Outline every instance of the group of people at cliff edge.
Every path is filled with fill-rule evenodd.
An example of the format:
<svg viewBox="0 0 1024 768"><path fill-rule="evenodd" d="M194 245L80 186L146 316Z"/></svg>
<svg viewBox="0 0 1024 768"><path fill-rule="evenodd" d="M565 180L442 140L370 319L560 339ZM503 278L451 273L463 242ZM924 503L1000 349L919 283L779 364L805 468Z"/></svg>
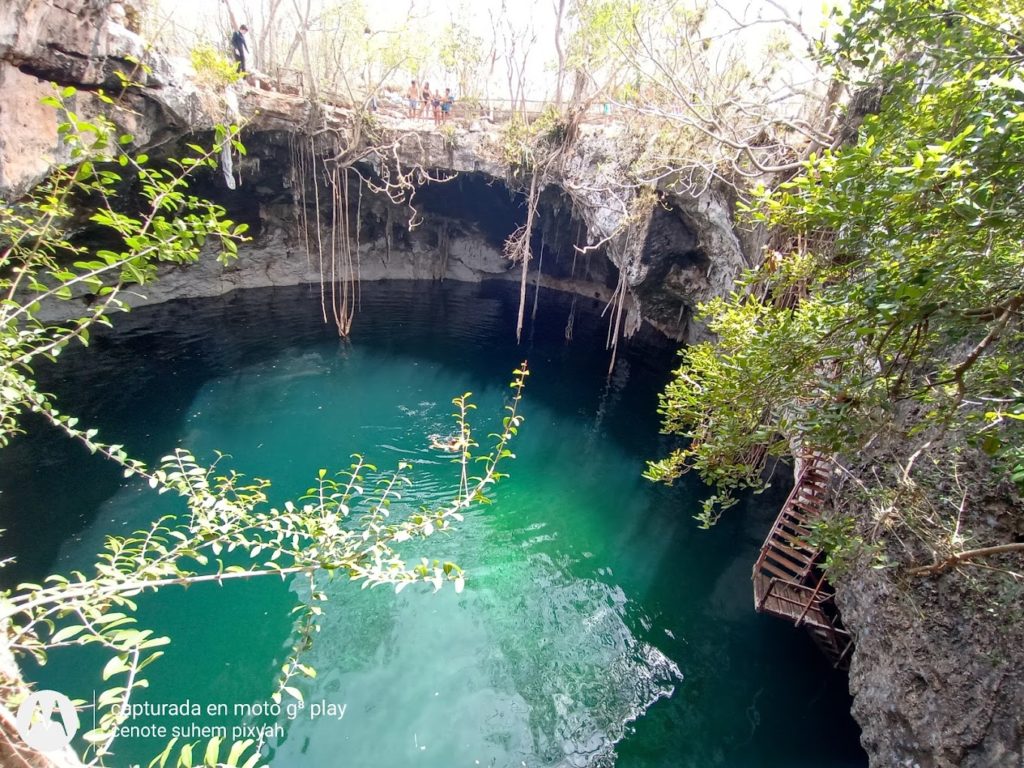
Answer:
<svg viewBox="0 0 1024 768"><path fill-rule="evenodd" d="M449 88L446 88L443 95L438 91L431 92L429 82L424 82L421 89L416 80L412 80L407 93L408 114L410 118L433 116L435 125L439 126L448 120L454 104L454 98ZM233 55L240 73L248 74L246 59L249 50L245 36L249 28L243 24L231 35L231 46Z"/></svg>
<svg viewBox="0 0 1024 768"><path fill-rule="evenodd" d="M438 91L431 91L429 83L424 82L421 90L416 80L412 80L407 93L408 115L410 119L418 116L426 118L432 112L435 125L439 126L448 120L454 103L454 98L450 90L446 88L443 95Z"/></svg>

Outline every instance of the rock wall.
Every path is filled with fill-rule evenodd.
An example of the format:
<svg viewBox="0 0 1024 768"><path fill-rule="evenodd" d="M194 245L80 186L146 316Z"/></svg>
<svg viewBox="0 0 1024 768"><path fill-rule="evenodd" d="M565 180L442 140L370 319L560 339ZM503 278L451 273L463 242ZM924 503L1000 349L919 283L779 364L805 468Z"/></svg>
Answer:
<svg viewBox="0 0 1024 768"><path fill-rule="evenodd" d="M911 503L881 513L868 508L857 491L843 494L842 513L854 516L861 539L874 542L890 567L877 569L870 551L842 575L837 585L837 601L856 645L849 675L854 715L862 727L862 738L873 768L1022 768L1024 764L1024 617L1019 554L994 555L940 574L914 575L907 566L942 556L932 548L952 531L931 527L945 524L941 508L926 516ZM860 456L850 459L849 471L866 483L877 482L879 467L901 467L900 459L916 449L925 450L912 474L951 507L963 549L1024 541L1024 499L980 448L937 430L910 438L903 436L878 440ZM945 462L955 455L959 464L957 481L929 469L931 459Z"/></svg>
<svg viewBox="0 0 1024 768"><path fill-rule="evenodd" d="M693 317L697 304L730 291L738 274L751 262L733 225L731 199L712 187L699 198L683 198L662 192L641 218L632 211L632 189L611 193L608 176L626 174L627 156L616 165L605 158L617 157L615 137L596 127L583 133L565 166L546 177L533 234L529 282L610 299L621 275L626 285L627 329L634 330L645 320L669 337L692 343L707 336ZM493 278L519 279L519 271L501 257L503 242L525 219L524 191L495 160L497 133L457 127L454 145L443 134L399 123L391 126L395 142L389 158L370 158L359 165L363 177L374 177L383 161L396 162L404 172L420 167L440 181L424 181L398 203L365 188L360 203L350 200L349 216L361 219L361 279L425 277L470 280ZM249 223L255 242L241 249L239 263L218 274L215 267L195 271L193 280L172 279L176 295L206 295L218 285L254 286L319 279L319 272L287 262L288 254L306 250L297 220L300 178L290 146L297 138L303 105L288 96L246 93L240 101L244 112L272 98L276 105L272 114L263 109L242 135L248 154L237 161L238 190L228 190L215 172L206 175L200 192L225 206L231 218ZM425 251L437 248L442 229L451 252L441 270L424 268ZM332 215L324 188L320 190L320 223L326 225ZM340 149L323 143L316 148L319 159L329 158ZM306 179L305 208L307 219L316 216ZM276 254L285 254L285 262L275 265ZM404 248L411 252L391 258ZM352 176L353 190L360 180Z"/></svg>
<svg viewBox="0 0 1024 768"><path fill-rule="evenodd" d="M889 573L862 565L842 580L836 596L845 622L853 633L856 647L850 670L850 689L854 697L853 714L862 727L862 741L874 768L1021 768L1024 764L1024 728L1021 715L1024 687L1018 662L1024 639L1020 619L1007 617L1003 610L1019 611L1019 603L999 611L965 573L953 573L915 584L898 581Z"/></svg>
<svg viewBox="0 0 1024 768"><path fill-rule="evenodd" d="M56 84L74 84L79 90L68 105L82 117L106 114L148 154L173 153L184 137L194 140L236 113L248 121L243 138L253 151L241 165L243 188L230 195L212 181L208 188L236 219L255 224L282 218L280 208L293 203L287 138L301 133L311 120L310 105L301 98L244 85L220 95L202 93L190 80L187 63L170 61L146 52L142 40L128 28L135 10L132 4L97 0L14 0L0 10L0 81L5 99L0 115L0 196L15 200L68 158L57 132L58 115L39 101ZM755 242L746 256L733 227L731 200L715 189L694 200L665 193L645 218L630 218L633 190L617 182L628 175L632 150L620 141L614 126L584 126L565 163L544 183L555 188L545 199L565 204L572 222L583 225L579 243L559 234L556 215L544 211L534 239L535 258L544 245L550 270L554 260L570 264L577 246L595 248L585 261L591 274L577 277L564 269L529 279L552 287L609 297L621 273L626 285L627 331L646 320L672 338L693 342L706 336L692 318L697 303L730 290L735 278L760 247ZM363 164L369 174L385 163L407 170L418 167L436 174L466 173L487 177L495 186L515 190L501 157L502 130L483 121L454 125L451 133L438 132L421 122L380 115L378 128L387 134L386 150L368 155ZM160 300L171 295L199 295L239 287L320 279L291 256L299 246L294 227L287 222L275 229L254 226L255 242L241 250L239 263L222 270L211 264L196 269L190 277L168 269L168 280L129 299L131 303ZM494 250L501 245L478 237L483 226L471 211L460 226L451 227L451 259L438 277L469 279L506 275ZM363 279L418 276L424 273L418 251L377 267L377 242L365 246ZM334 136L351 135L352 111L327 106L316 117L330 129L320 134L317 149L325 156L340 149ZM130 109L114 110L95 96L101 87ZM121 94L119 72L139 85ZM404 239L420 249L425 241L412 230Z"/></svg>
<svg viewBox="0 0 1024 768"><path fill-rule="evenodd" d="M0 198L11 200L21 196L44 178L55 166L68 161L67 149L59 140L57 111L40 103L40 99L55 92L55 86L73 85L79 91L70 99L69 108L85 120L101 114L114 120L120 131L134 135L138 146L154 146L180 135L193 122L211 119L205 116L200 93L191 82L185 62L173 62L148 52L143 40L129 28L139 12L134 3L108 0L5 0L0 5L0 135ZM115 110L96 96L101 89L125 108ZM124 90L122 76L141 86Z"/></svg>
<svg viewBox="0 0 1024 768"><path fill-rule="evenodd" d="M705 328L693 320L697 306L708 299L728 294L742 270L759 260L764 235L755 231L741 238L733 215L735 203L728 192L714 183L697 196L675 194L667 190L658 190L646 200L636 200L637 188L621 182L632 177L632 165L641 150L616 130L597 126L582 130L563 169L558 183L567 191L588 228L588 243L607 242L604 253L624 275L631 298L631 310L670 336L690 344L709 338Z"/></svg>

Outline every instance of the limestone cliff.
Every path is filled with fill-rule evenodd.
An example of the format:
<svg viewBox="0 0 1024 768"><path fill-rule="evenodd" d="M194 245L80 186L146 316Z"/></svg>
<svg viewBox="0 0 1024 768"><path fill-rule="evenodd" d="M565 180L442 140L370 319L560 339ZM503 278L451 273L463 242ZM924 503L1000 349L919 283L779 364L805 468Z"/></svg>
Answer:
<svg viewBox="0 0 1024 768"><path fill-rule="evenodd" d="M875 768L903 767L910 768L1019 768L1024 765L1024 721L1020 705L1024 698L1024 678L1020 663L1024 642L1024 615L1021 610L1019 555L1005 554L937 574L915 575L907 565L935 560L937 555L919 534L934 523L919 512L869 510L850 480L841 496L840 511L858 520L858 535L881 549L863 555L838 577L837 599L846 625L853 635L856 649L849 674L854 716L862 725L862 741ZM931 473L924 459L913 474L936 487L945 498L964 499L955 524L971 548L1023 540L1024 499L979 447L957 443L956 438L932 432L924 436L878 441L849 464L851 474L870 483L883 466L902 467L892 453L923 449L956 454L960 462L958 482ZM889 567L878 568L880 554ZM901 479L892 477L891 486L898 487Z"/></svg>
<svg viewBox="0 0 1024 768"><path fill-rule="evenodd" d="M156 155L163 146L169 155L180 140L208 139L213 125L239 116L246 121L243 137L251 151L236 170L240 189L228 191L211 178L206 191L223 203L234 217L253 223L256 236L236 264L223 268L211 263L187 272L172 270L165 280L130 301L144 303L181 295L206 295L240 287L289 284L320 279L299 244L294 213L294 178L299 171L290 164L289 141L304 133L313 116L305 99L244 85L221 94L204 94L191 82L187 63L173 62L146 51L143 41L129 28L137 11L131 4L96 0L15 0L0 10L0 81L5 99L0 115L0 195L10 200L26 192L67 156L57 133L58 115L39 101L56 84L77 86L71 107L84 118L101 112L114 119L139 148ZM545 184L553 188L541 204L558 203L558 210L541 211L541 224L535 231L533 272L539 265L538 251L547 250L545 269L530 276L531 282L609 299L621 273L626 285L627 332L646 320L673 338L690 341L703 337L703 329L691 320L697 303L730 290L736 276L759 249L756 241L745 255L734 229L731 200L714 188L695 199L666 194L644 216L629 218L632 192L613 182L628 175L630 158L613 127L586 126L566 162ZM500 239L461 204L439 206L418 231L407 207L376 199L367 206L366 237L360 244L361 279L424 277L474 280L506 276L510 265L502 261ZM437 132L418 122L379 114L376 127L386 148L366 156L361 167L370 175L382 163L427 169L432 175L473 174L515 199L520 190L507 183L508 171L493 148L501 142L501 128L478 121L456 125L450 133ZM351 136L355 115L344 107L321 106L316 114L320 126L316 147L325 157L339 148L332 136ZM574 246L599 246L586 260L586 274L573 273ZM449 248L442 267L428 264L443 228ZM101 87L129 109L111 110L94 95ZM518 225L516 204L507 209L506 236ZM138 84L125 92L118 72Z"/></svg>
<svg viewBox="0 0 1024 768"><path fill-rule="evenodd" d="M54 86L73 85L78 91L69 106L84 119L103 114L114 119L121 131L132 134L139 146L154 146L181 135L194 121L204 119L197 89L190 82L185 64L171 62L147 51L144 41L129 28L139 15L134 3L105 0L10 0L0 5L0 154L0 198L17 199L45 177L55 165L68 161L67 152L57 133L59 118L55 111L40 101L54 92ZM101 89L125 108L114 111L96 96ZM141 86L125 89L120 75Z"/></svg>

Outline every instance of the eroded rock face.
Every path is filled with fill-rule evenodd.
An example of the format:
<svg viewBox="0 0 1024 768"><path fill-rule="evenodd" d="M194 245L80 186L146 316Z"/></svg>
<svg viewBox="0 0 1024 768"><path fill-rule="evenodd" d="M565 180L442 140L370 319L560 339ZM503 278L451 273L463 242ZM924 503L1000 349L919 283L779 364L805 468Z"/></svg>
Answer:
<svg viewBox="0 0 1024 768"><path fill-rule="evenodd" d="M856 645L849 675L854 714L862 728L862 740L874 768L1019 768L1024 765L1024 619L1019 553L990 554L938 573L915 572L914 567L942 560L953 552L1024 541L1024 498L991 457L956 433L937 429L912 436L881 436L847 464L850 475L875 484L886 467L911 467L904 457L917 450L923 452L913 471L914 491L893 472L890 488L895 492L933 500L935 506L905 500L890 507L868 503L859 491L841 493L841 512L855 519L859 538L877 548L888 567L878 569L872 552L866 553L838 578L836 599ZM944 474L954 456L958 473Z"/></svg>
<svg viewBox="0 0 1024 768"><path fill-rule="evenodd" d="M42 104L40 100L53 93L50 84L25 74L7 62L0 62L0 91L3 95L3 103L0 109L0 186L15 196L25 191L47 175L61 154L53 109Z"/></svg>
<svg viewBox="0 0 1024 768"><path fill-rule="evenodd" d="M68 99L68 107L83 120L102 116L112 120L120 133L133 135L135 147L148 149L180 137L196 126L210 127L215 121L225 119L223 99L206 100L191 80L190 64L154 55L131 27L140 14L135 2L112 2L108 0L4 0L0 5L0 181L0 199L16 200L47 176L53 168L70 160L67 148L58 139L57 126L61 119L53 108L40 104L41 98L55 93L55 87L74 86L78 91ZM123 109L115 109L97 97L99 90L116 99ZM137 85L125 91L123 87L124 78Z"/></svg>
<svg viewBox="0 0 1024 768"><path fill-rule="evenodd" d="M1020 620L1007 620L989 609L987 597L972 586L963 572L911 585L895 583L887 572L861 567L844 579L837 594L844 621L854 634L856 645L850 672L850 687L854 697L853 714L862 727L862 741L874 768L1018 768L1024 764L1024 729L1021 719L1024 685L1016 661L1024 642Z"/></svg>
<svg viewBox="0 0 1024 768"><path fill-rule="evenodd" d="M0 58L38 78L85 88L94 88L112 82L113 68L130 57L141 60L145 50L142 39L125 26L129 9L137 13L133 3L111 2L107 0L8 0L0 10Z"/></svg>
<svg viewBox="0 0 1024 768"><path fill-rule="evenodd" d="M42 98L53 93L53 84L74 84L85 89L101 87L113 77L114 62L126 63L128 56L142 57L144 51L142 40L114 18L124 18L124 11L110 15L110 3L99 0L54 0L47 2L32 0L9 0L0 7L0 93L4 94L0 114L0 189L8 199L22 194L43 178L54 164L68 161L67 153L58 140L56 112L40 103ZM86 118L99 111L90 94L72 106Z"/></svg>
<svg viewBox="0 0 1024 768"><path fill-rule="evenodd" d="M166 144L168 155L183 137L194 138L238 114L249 120L245 141L261 148L262 165L245 160L246 186L221 200L234 218L255 223L280 217L279 209L294 202L286 183L291 174L288 136L300 134L311 118L309 104L301 98L242 85L238 93L204 94L191 81L188 65L146 53L141 39L129 27L137 12L133 4L94 0L13 0L0 9L0 81L5 99L0 115L0 196L15 200L70 158L57 133L58 114L39 102L57 84L77 87L67 106L85 120L101 115L113 119L119 131L136 137L134 146L149 153ZM691 321L696 304L729 289L745 261L733 228L730 202L712 189L696 200L664 196L648 217L630 217L633 191L620 183L630 161L618 144L615 126L585 126L571 153L545 182L556 192L541 199L560 201L554 216L541 212L541 224L535 232L532 272L540 265L539 251L544 250L547 261L539 282L591 295L609 296L622 275L628 334L645 319L671 337L691 341L703 338L703 329ZM372 173L376 163L397 163L405 170L420 167L442 175L456 172L485 178L504 190L507 171L500 159L501 129L477 122L440 133L422 121L382 116L380 120L395 141L395 150L366 158L366 170ZM258 225L256 242L242 249L242 265L220 271L215 264L196 269L188 278L169 269L169 282L177 294L162 286L146 290L148 296L205 295L216 289L320 278L290 264L287 255L299 247L291 227L285 225L265 240ZM501 253L486 215L471 211L461 227L445 212L453 256L442 275L454 279L474 279L508 272L496 265ZM369 265L362 278L410 276L424 272L416 251L378 270L374 250L418 241L414 231L406 235L364 244ZM114 110L95 96L97 88L120 94L119 72L140 85L119 97L130 110ZM352 127L353 114L345 109L327 106L317 118L339 128ZM569 269L578 246L594 250L579 258L581 273ZM318 147L325 157L335 150L324 137ZM522 222L510 214L506 235ZM568 216L560 214L562 202L572 211ZM570 238L566 233L576 228L583 234ZM467 243L458 242L463 232L471 235ZM145 59L146 72L134 62Z"/></svg>
<svg viewBox="0 0 1024 768"><path fill-rule="evenodd" d="M743 269L759 261L763 241L759 232L748 233L742 241L737 235L733 199L713 184L696 196L679 194L663 188L646 200L636 200L637 188L621 182L631 176L631 164L639 149L619 134L616 126L585 126L560 172L559 184L567 191L586 223L589 243L605 243L603 251L625 278L631 312L659 328L664 334L691 344L709 338L705 327L694 320L694 311L700 303L729 292Z"/></svg>
<svg viewBox="0 0 1024 768"><path fill-rule="evenodd" d="M646 314L663 326L671 327L672 322L688 344L707 339L706 328L693 320L693 312L699 304L730 292L738 276L749 264L733 227L732 206L719 190L709 189L698 198L672 196L668 208L656 207L650 219L642 260L650 265L643 279L636 287Z"/></svg>

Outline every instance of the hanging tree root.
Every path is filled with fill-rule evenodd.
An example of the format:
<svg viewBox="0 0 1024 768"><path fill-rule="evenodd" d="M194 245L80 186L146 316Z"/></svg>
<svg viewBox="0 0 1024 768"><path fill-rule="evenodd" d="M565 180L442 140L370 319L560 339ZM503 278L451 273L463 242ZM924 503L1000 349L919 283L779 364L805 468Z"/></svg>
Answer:
<svg viewBox="0 0 1024 768"><path fill-rule="evenodd" d="M360 243L362 196L364 188L372 193L386 196L392 204L405 204L409 210L409 230L416 228L423 220L413 203L417 187L428 182L445 183L458 174L432 174L420 164L405 164L399 151L406 139L421 140L416 133L407 133L387 138L365 130L365 126L358 118L350 125L335 120L330 123L328 114L318 111L317 125L310 125L303 140L292 143L294 178L293 202L299 209L297 218L308 263L312 263L312 253L315 246L320 277L321 309L324 323L333 320L341 337L346 338L351 330L360 294ZM330 194L331 216L330 241L324 243L321 210L321 183ZM349 170L358 179L355 222L349 212L351 197ZM387 260L391 251L391 211L389 207L386 238ZM318 152L316 142L325 138L334 147ZM360 168L360 163L370 166L372 174ZM315 238L310 237L310 226L315 229ZM309 202L313 207L313 216L308 213ZM313 188L307 193L307 184Z"/></svg>

